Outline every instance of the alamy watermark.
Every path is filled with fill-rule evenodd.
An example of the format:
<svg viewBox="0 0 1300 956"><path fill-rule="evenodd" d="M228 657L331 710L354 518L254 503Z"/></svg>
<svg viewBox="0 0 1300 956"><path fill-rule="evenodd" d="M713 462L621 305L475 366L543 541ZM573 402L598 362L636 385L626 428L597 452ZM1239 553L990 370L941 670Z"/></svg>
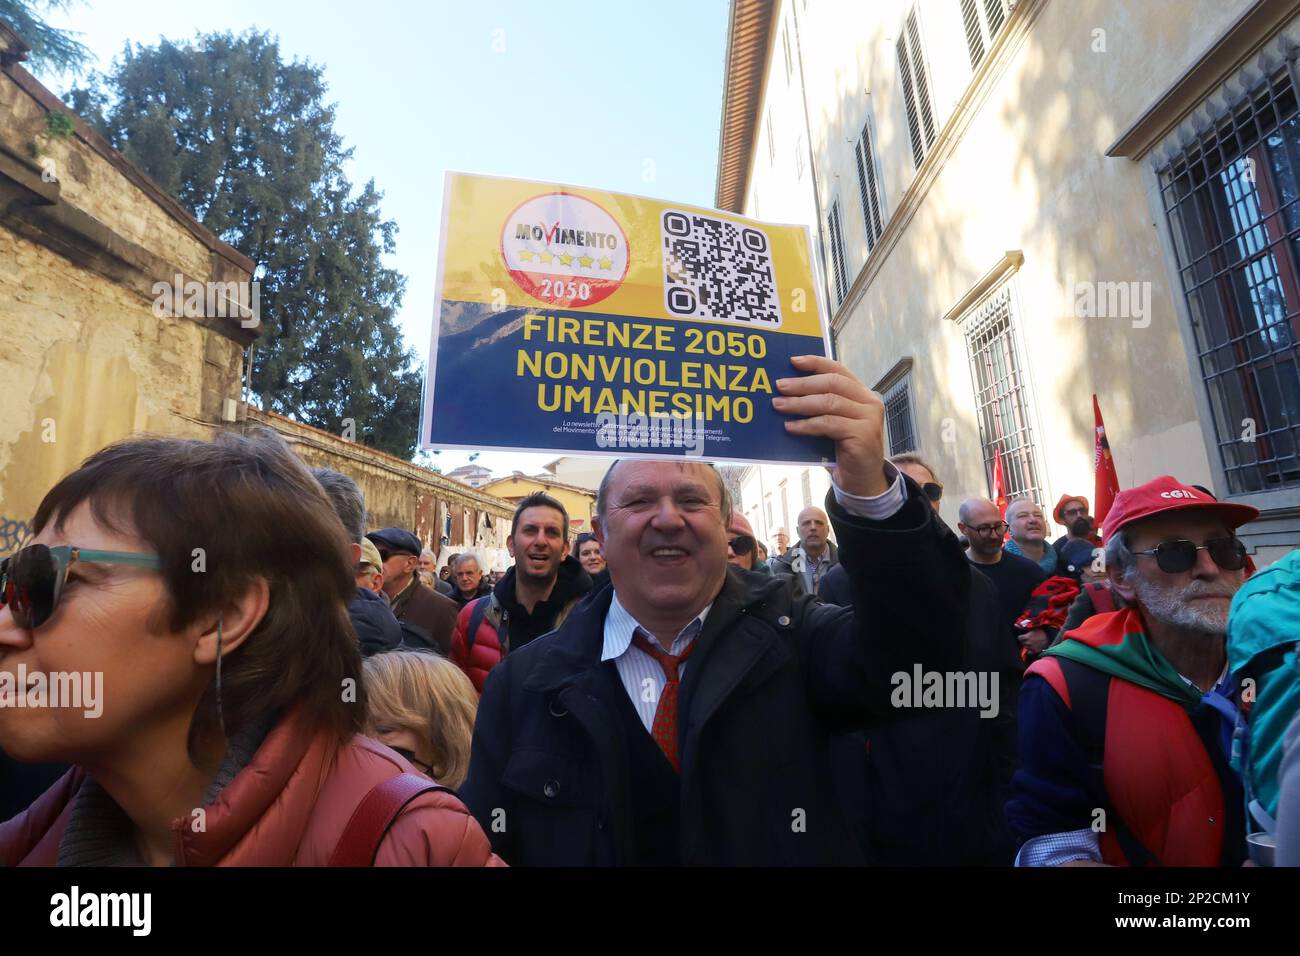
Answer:
<svg viewBox="0 0 1300 956"><path fill-rule="evenodd" d="M72 885L68 893L56 893L51 896L50 926L58 928L94 927L111 927L130 928L134 936L149 936L151 931L151 892L82 892L78 885Z"/></svg>
<svg viewBox="0 0 1300 956"><path fill-rule="evenodd" d="M1133 329L1145 329L1151 325L1152 285L1150 281L1123 281L1115 282L1077 281L1068 276L1065 285L1067 313L1076 318L1109 318L1130 319Z"/></svg>
<svg viewBox="0 0 1300 956"><path fill-rule="evenodd" d="M647 449L683 449L687 456L702 456L704 451L705 419L701 417L644 414L636 412L628 413L625 407L619 414L600 412L596 418L596 445L601 448L630 450Z"/></svg>
<svg viewBox="0 0 1300 956"><path fill-rule="evenodd" d="M899 671L891 675L891 706L900 709L920 708L933 709L961 709L979 707L981 718L996 718L999 712L998 686L999 674L995 671L944 672L924 671L919 663L914 665L912 672Z"/></svg>
<svg viewBox="0 0 1300 956"><path fill-rule="evenodd" d="M9 708L55 709L59 708L82 709L85 717L93 719L100 717L103 711L103 672L29 672L25 664L19 664L16 673L12 671L0 671L0 709Z"/></svg>
<svg viewBox="0 0 1300 956"><path fill-rule="evenodd" d="M238 318L242 328L256 328L260 323L260 283L256 281L209 282L187 281L178 272L171 283L160 281L153 284L153 314L159 318Z"/></svg>

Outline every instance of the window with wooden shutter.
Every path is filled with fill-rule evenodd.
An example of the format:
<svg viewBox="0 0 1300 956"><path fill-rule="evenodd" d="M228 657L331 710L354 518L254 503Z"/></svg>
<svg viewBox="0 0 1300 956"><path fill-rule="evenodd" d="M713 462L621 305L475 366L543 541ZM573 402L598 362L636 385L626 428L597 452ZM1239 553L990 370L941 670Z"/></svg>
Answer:
<svg viewBox="0 0 1300 956"><path fill-rule="evenodd" d="M857 170L869 252L873 249L883 232L884 218L877 172L875 151L870 121L864 125L856 150Z"/></svg>
<svg viewBox="0 0 1300 956"><path fill-rule="evenodd" d="M972 69L977 68L1006 21L1013 4L1012 0L961 0L961 9L963 24L971 60Z"/></svg>
<svg viewBox="0 0 1300 956"><path fill-rule="evenodd" d="M935 136L933 113L930 96L928 74L922 48L916 9L913 8L896 43L896 52L898 59L904 99L904 104L915 165L919 168L926 154L933 144Z"/></svg>
<svg viewBox="0 0 1300 956"><path fill-rule="evenodd" d="M837 199L832 202L828 219L830 242L830 254L832 269L838 304L842 303L847 294L848 288L848 278L844 252L844 245L839 200Z"/></svg>

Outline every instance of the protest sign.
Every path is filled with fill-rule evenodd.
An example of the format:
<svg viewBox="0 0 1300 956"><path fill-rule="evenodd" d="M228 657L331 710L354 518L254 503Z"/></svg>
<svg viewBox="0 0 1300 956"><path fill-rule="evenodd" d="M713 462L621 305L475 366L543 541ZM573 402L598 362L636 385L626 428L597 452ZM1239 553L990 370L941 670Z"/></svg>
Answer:
<svg viewBox="0 0 1300 956"><path fill-rule="evenodd" d="M672 456L727 461L825 463L834 457L828 440L788 435L771 405L777 378L797 375L789 360L795 354L830 354L826 322L813 275L808 228L761 223L725 212L578 187L451 173L446 178L435 316L420 442L424 448L468 448L620 456Z"/></svg>

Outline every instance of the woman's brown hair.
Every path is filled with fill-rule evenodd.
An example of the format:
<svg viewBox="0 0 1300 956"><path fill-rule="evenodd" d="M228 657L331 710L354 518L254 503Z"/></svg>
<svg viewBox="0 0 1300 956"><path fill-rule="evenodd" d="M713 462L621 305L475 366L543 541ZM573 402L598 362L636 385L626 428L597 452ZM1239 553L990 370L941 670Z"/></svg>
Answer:
<svg viewBox="0 0 1300 956"><path fill-rule="evenodd" d="M261 427L245 435L225 431L209 441L153 437L130 438L102 449L54 486L41 502L32 524L36 534L52 521L57 529L82 502L104 528L141 539L160 557L168 602L157 617L158 625L176 632L242 594L256 576L266 579L271 593L267 612L246 642L222 661L222 711L227 737L267 721L291 706L302 706L308 718L335 731L341 740L360 730L366 717L359 648L346 608L355 590L348 537L323 489L277 434ZM190 729L190 743L219 734L215 681L200 699Z"/></svg>

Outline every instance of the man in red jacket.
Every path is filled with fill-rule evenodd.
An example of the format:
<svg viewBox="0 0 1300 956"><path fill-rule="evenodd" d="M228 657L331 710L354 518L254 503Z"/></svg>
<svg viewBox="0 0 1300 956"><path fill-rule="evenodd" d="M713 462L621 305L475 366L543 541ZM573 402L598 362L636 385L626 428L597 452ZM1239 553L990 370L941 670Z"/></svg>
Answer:
<svg viewBox="0 0 1300 956"><path fill-rule="evenodd" d="M1245 852L1241 787L1228 762L1239 690L1227 667L1225 640L1228 607L1245 578L1246 552L1234 529L1259 516L1254 507L1221 501L1166 475L1117 495L1106 520L1106 563L1111 583L1128 607L1092 616L1028 669L1020 698L1020 767L1007 808L1008 821L1024 842L1016 863L1023 866L1108 864L1239 865Z"/></svg>
<svg viewBox="0 0 1300 956"><path fill-rule="evenodd" d="M461 609L452 639L450 657L471 679L476 689L481 692L489 671L511 651L558 627L571 608L593 588L591 578L574 556L566 556L570 520L561 502L539 491L522 499L516 508L507 547L515 562L489 595L470 602Z"/></svg>

